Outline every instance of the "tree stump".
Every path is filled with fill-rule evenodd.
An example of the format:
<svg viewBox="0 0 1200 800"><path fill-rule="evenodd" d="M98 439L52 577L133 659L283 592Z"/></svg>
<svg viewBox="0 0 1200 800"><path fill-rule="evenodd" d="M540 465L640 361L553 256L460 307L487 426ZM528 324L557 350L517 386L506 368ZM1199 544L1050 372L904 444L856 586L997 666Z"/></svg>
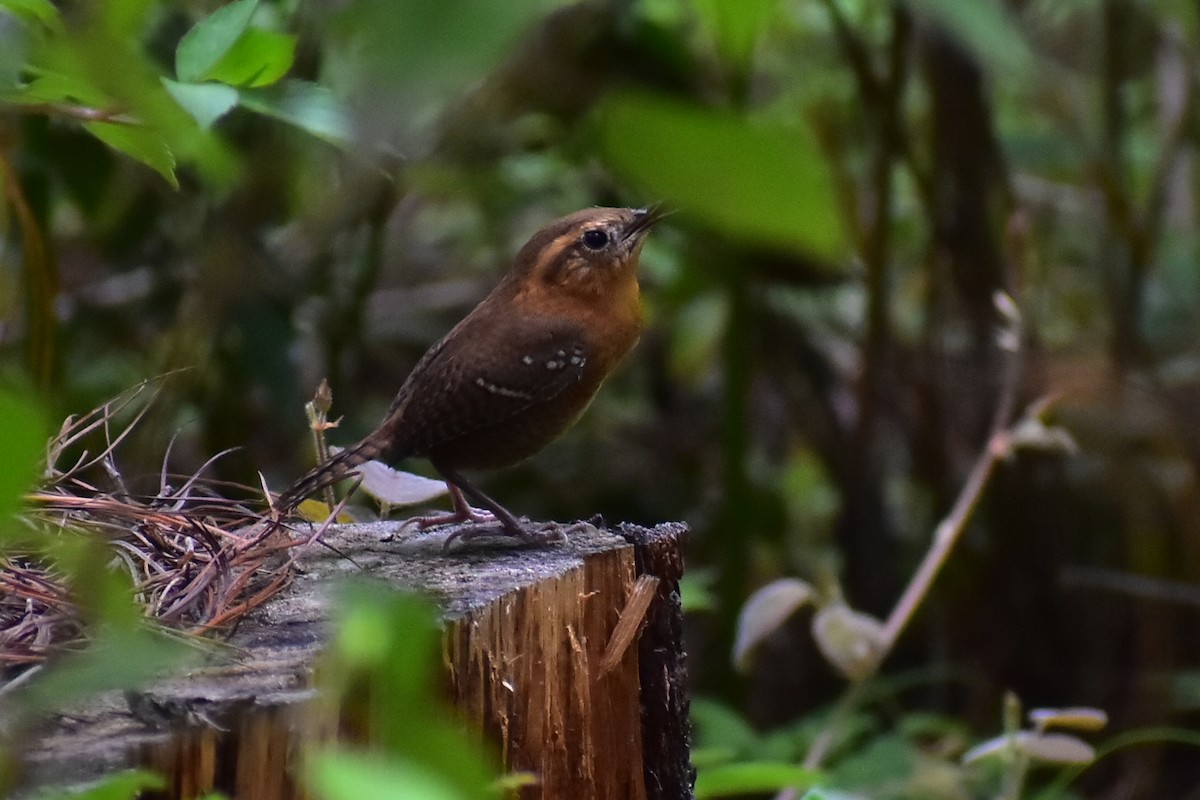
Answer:
<svg viewBox="0 0 1200 800"><path fill-rule="evenodd" d="M77 784L127 766L147 766L166 775L171 798L191 798L215 789L235 798L266 800L304 796L292 771L304 746L334 737L336 725L315 721L311 713L313 664L327 635L329 589L342 577L361 571L396 587L428 594L440 604L445 622L445 668L452 699L468 719L498 743L506 769L534 773L540 781L521 790L522 798L690 798L693 775L688 755L687 698L678 589L686 527L679 524L604 530L584 525L562 546L441 552L444 536L432 535L382 542L395 524L335 526L323 539L339 552L313 545L303 556L304 569L293 584L245 620L229 641L240 652L237 660L167 680L141 692L105 697L59 720L31 742L24 760L26 786Z"/></svg>

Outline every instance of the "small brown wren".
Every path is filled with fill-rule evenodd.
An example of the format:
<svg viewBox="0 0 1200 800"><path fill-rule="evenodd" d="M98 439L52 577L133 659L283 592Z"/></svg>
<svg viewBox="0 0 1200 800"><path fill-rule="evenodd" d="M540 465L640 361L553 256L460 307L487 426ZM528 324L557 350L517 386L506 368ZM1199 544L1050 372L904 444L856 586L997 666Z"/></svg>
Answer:
<svg viewBox="0 0 1200 800"><path fill-rule="evenodd" d="M462 321L426 352L403 383L384 420L375 431L302 477L279 497L275 508L289 512L306 497L347 476L354 467L373 459L393 465L412 456L427 458L449 487L454 512L416 520L421 527L465 521L499 520L503 534L538 542L544 538L525 529L512 513L466 481L459 470L494 469L512 465L536 453L565 432L584 411L601 384L638 340L642 317L636 268L646 233L664 215L657 209L589 208L561 218L541 229L521 248L509 273ZM464 500L463 493L491 513L479 513ZM464 532L458 538L478 535Z"/></svg>

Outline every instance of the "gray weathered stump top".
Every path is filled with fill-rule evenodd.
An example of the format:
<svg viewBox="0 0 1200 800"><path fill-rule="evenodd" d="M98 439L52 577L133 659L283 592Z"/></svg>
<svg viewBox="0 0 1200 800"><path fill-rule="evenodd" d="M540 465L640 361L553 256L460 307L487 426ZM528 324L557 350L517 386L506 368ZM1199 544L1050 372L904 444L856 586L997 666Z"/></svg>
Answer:
<svg viewBox="0 0 1200 800"><path fill-rule="evenodd" d="M289 586L242 621L214 665L201 667L132 695L112 693L49 723L27 751L27 785L78 783L130 765L138 750L170 736L168 728L187 723L220 727L233 708L290 706L310 698L314 659L326 639L331 594L344 578L371 579L431 597L448 621L460 619L507 594L579 569L587 557L633 547L622 536L589 525L579 526L564 544L536 547L514 546L501 539L482 539L442 551L447 532L406 536L385 542L385 536L399 532L400 522L333 526L300 555L301 570ZM680 538L684 533L682 525L664 525L646 533Z"/></svg>

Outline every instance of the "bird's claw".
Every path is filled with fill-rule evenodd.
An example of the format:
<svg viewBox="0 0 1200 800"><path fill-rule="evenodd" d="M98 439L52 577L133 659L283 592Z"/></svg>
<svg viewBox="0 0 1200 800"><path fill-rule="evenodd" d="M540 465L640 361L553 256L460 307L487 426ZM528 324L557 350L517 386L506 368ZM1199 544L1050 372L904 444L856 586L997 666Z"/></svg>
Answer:
<svg viewBox="0 0 1200 800"><path fill-rule="evenodd" d="M415 526L417 530L424 531L436 527L453 524L489 524L495 522L497 518L491 511L467 506L464 511L456 510L449 512L413 517L405 521L402 527Z"/></svg>
<svg viewBox="0 0 1200 800"><path fill-rule="evenodd" d="M481 538L504 537L515 539L522 545L538 546L557 543L566 543L567 535L573 526L564 527L556 523L547 523L542 530L531 530L529 524L523 525L514 531L506 527L487 526L483 527L463 527L450 534L443 544L443 552L449 552L455 542L466 542Z"/></svg>

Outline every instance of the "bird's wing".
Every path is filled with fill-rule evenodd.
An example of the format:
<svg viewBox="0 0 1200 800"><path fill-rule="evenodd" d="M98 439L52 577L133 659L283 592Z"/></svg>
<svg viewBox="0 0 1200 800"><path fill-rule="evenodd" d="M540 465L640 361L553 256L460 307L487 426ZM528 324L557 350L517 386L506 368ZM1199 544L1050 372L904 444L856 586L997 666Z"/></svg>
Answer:
<svg viewBox="0 0 1200 800"><path fill-rule="evenodd" d="M527 409L548 402L584 379L589 354L579 326L568 321L552 325L505 325L489 331L456 331L433 347L417 365L401 389L384 424L392 427L395 457L424 454L439 445L501 423ZM453 340L456 334L480 342L480 346L464 347Z"/></svg>

